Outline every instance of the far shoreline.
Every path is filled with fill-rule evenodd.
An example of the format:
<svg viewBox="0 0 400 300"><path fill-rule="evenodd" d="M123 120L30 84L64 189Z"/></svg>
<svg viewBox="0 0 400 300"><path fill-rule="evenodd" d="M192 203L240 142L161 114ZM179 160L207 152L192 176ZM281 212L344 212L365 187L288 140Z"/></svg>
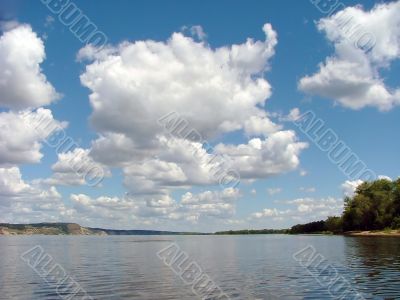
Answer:
<svg viewBox="0 0 400 300"><path fill-rule="evenodd" d="M166 237L170 236L262 236L275 235L298 236L333 236L356 237L389 237L400 238L400 232L391 232L389 233L381 231L376 232L372 231L351 231L353 232L348 232L336 234L332 233L300 233L296 234L274 233L270 234L266 233L256 234L222 234L204 233L200 234L196 233L186 233L156 234L120 234L116 235L100 234L72 234L32 233L0 233L0 239L3 235L4 237L17 236L77 236L75 237L84 236L104 237L115 236L155 236L162 236Z"/></svg>
<svg viewBox="0 0 400 300"><path fill-rule="evenodd" d="M372 237L400 237L400 230L381 230L377 231L351 231L343 233L343 235L350 236Z"/></svg>
<svg viewBox="0 0 400 300"><path fill-rule="evenodd" d="M177 232L169 231L147 230L122 230L110 229L83 227L76 223L47 223L25 224L14 224L0 223L0 236L12 236L10 235L21 236L44 235L50 236L54 235L101 236L112 236L119 235L134 236L138 235L143 236L179 236L188 235L192 236L207 235L219 236L224 235L278 235L301 235L330 236L337 235L355 237L400 237L400 229L392 229L356 231L331 231L327 230L323 231L301 231L293 232L289 229L253 229L221 231L212 233L190 232Z"/></svg>

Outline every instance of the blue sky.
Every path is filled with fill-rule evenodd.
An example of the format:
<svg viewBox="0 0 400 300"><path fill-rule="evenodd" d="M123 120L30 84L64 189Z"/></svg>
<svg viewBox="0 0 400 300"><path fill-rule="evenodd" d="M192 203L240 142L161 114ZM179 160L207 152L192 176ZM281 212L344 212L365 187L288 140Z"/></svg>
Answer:
<svg viewBox="0 0 400 300"><path fill-rule="evenodd" d="M75 1L78 7L107 37L107 46L96 53L88 53L83 60L77 58L85 46L41 1L2 1L2 35L9 33L9 39L2 38L0 66L11 69L10 83L1 85L0 105L4 120L0 123L12 126L13 118L5 117L23 111L35 112L42 107L51 111L53 120L69 122L64 132L77 143L82 151L68 153L69 159L81 155L106 171L101 186L92 187L81 180L79 172L67 171L67 159L40 139L33 141L41 145L34 154L42 153L40 160L21 157L10 159L7 153L1 154L3 207L0 222L72 221L89 226L207 231L244 228L280 228L340 213L344 194L357 184L356 178L349 178L303 133L292 122L297 112L313 111L376 174L396 178L399 174L399 71L399 33L392 24L399 24L399 1L387 2L379 7L377 1L342 1L346 9L332 16L325 14L309 1L204 1L200 3L176 1ZM167 110L171 102L171 111L185 107L179 113L220 153L233 157L232 167L241 175L240 185L228 191L209 179L202 181L191 177L198 166L194 156L187 169L181 165L181 157L159 159L169 151L162 148L148 148L138 140L159 136L139 122L141 116L154 116ZM270 85L270 92L258 87L266 103L249 106L238 102L247 100L223 88L224 80L216 87L201 74L215 75L214 63L218 62L217 49L231 49L232 45L243 45L250 37L253 49L260 47L255 53L244 47L235 59L233 49L227 72L219 75L233 85L246 86L242 92L252 94L251 85L261 78ZM9 56L14 47L27 47L23 53L36 52L42 40L45 56L33 63L41 67L38 85L50 84L59 97L48 95L48 100L39 99L34 103L30 96L20 97L15 83L29 87L31 77L20 75L25 65L15 67ZM137 46L140 41L155 42L173 48L168 42L174 32L181 34L198 53L189 52L176 57L176 63L182 63L183 75L196 74L187 82L173 72L164 71L161 79L154 73L174 67L166 64L164 50L152 49L158 57L156 68L140 62L145 56ZM357 48L340 28L338 16L347 16L360 28L376 39L374 47L365 52ZM239 155L239 144L246 145L252 138L272 142L261 156L250 149L259 161L247 171L246 158ZM152 96L153 89L163 92L164 77L168 84L186 87L187 96L166 93L163 100L160 95ZM274 123L275 129L251 130L245 127L257 107L261 124ZM106 64L131 48L137 51L125 57L119 70ZM14 45L10 35L26 27L27 39L18 46ZM237 129L222 130L208 127L226 121L238 120ZM128 87L130 74L137 71L150 81L139 78L140 87ZM4 151L12 151L10 145L19 140L17 131L14 138L3 135ZM107 149L102 143L94 152L93 143L103 137L114 146ZM128 144L116 145L110 134L122 135ZM213 55L207 65L196 61L196 56ZM210 115L206 106L221 109L223 102L227 108ZM129 151L129 158L122 162L118 157L120 151ZM267 22L271 25L267 42L263 27ZM116 74L125 74L121 79L105 83ZM210 92L198 89L197 84L209 85ZM89 95L99 95L96 109ZM196 68L185 64L186 54ZM201 27L206 37L193 33ZM240 97L230 107L229 97ZM284 141L279 142L278 133L286 134ZM34 195L30 201L20 201L27 195ZM260 170L268 165L277 172ZM271 32L276 33L276 46L271 38ZM296 134L292 139L288 135L290 129ZM329 57L334 58L331 66L326 62ZM144 149L148 156L134 151ZM28 148L33 145L25 144L17 147ZM190 192L191 200L183 200ZM142 187L151 184L151 191ZM159 105L145 106L153 101ZM57 190L51 197L43 196ZM299 147L296 151L290 152L291 147Z"/></svg>

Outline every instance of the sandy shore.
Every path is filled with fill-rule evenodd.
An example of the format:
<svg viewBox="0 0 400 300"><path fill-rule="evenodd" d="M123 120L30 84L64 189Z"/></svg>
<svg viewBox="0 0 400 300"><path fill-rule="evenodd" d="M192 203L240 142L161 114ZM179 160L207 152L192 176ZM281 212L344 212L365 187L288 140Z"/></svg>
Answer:
<svg viewBox="0 0 400 300"><path fill-rule="evenodd" d="M400 237L400 230L389 230L387 231L352 231L343 233L346 235L353 236L387 236Z"/></svg>

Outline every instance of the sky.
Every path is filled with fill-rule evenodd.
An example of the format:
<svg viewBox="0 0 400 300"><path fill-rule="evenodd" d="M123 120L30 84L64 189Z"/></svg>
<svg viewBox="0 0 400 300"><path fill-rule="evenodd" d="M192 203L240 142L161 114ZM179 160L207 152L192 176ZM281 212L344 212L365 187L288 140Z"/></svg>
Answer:
<svg viewBox="0 0 400 300"><path fill-rule="evenodd" d="M83 226L123 229L147 229L209 232L245 228L287 228L295 224L322 219L342 213L344 196L351 196L360 182L381 178L394 179L399 176L400 63L400 1L201 1L70 1L52 0L22 1L0 0L0 222L15 223L44 222L76 222ZM340 145L344 150L342 157L332 158Z"/></svg>

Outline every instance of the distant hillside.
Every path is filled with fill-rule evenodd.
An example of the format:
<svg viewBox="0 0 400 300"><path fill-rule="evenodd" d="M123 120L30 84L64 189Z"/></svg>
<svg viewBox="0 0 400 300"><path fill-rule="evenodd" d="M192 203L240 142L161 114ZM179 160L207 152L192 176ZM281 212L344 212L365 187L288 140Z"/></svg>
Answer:
<svg viewBox="0 0 400 300"><path fill-rule="evenodd" d="M241 230L233 231L232 230L228 231L221 231L214 233L217 235L244 235L251 234L249 235L256 234L287 234L289 230L287 229L262 229L258 230L246 229L245 230Z"/></svg>
<svg viewBox="0 0 400 300"><path fill-rule="evenodd" d="M106 235L106 233L99 230L97 231L93 231L88 228L83 227L78 224L72 223L48 223L26 224L16 224L0 223L0 235L32 235L36 234L49 235Z"/></svg>
<svg viewBox="0 0 400 300"><path fill-rule="evenodd" d="M16 224L0 223L0 235L33 235L37 234L46 235L175 235L201 234L203 233L176 232L164 231L142 230L118 230L95 228L83 227L75 223L48 223L26 224Z"/></svg>

